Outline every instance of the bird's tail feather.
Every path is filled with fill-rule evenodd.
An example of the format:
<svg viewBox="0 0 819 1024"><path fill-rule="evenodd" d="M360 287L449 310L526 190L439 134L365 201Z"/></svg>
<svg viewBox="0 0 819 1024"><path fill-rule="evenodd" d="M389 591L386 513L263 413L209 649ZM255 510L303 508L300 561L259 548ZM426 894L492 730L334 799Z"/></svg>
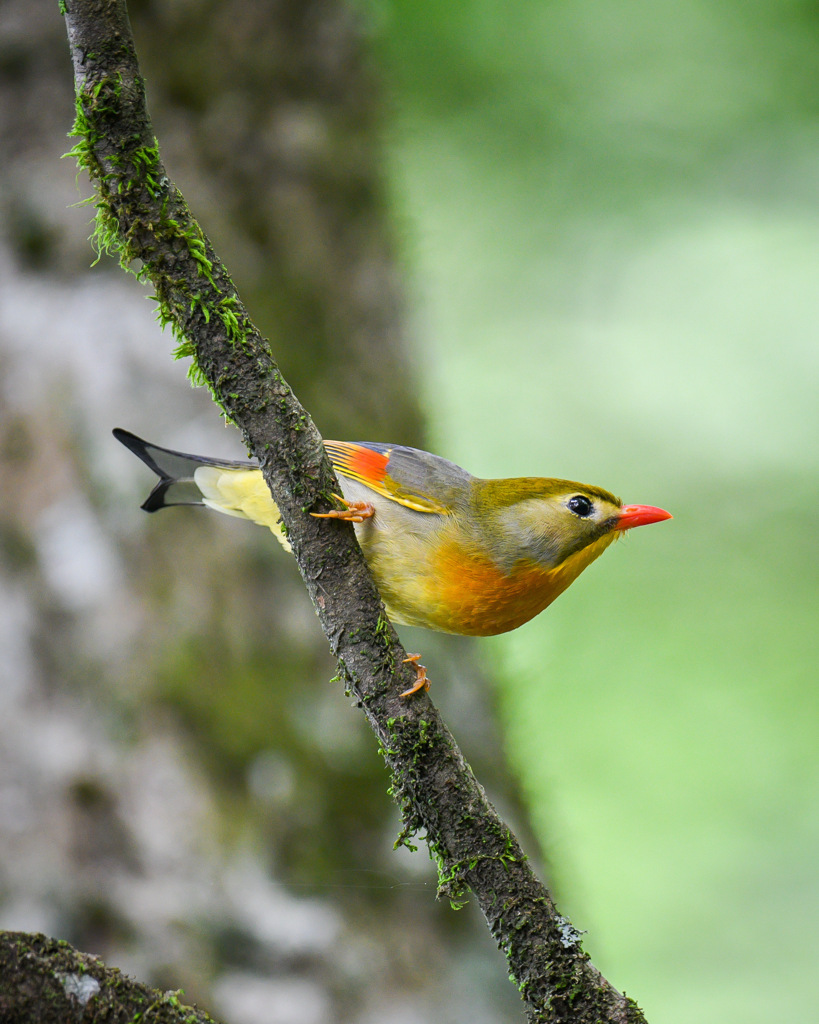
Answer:
<svg viewBox="0 0 819 1024"><path fill-rule="evenodd" d="M268 527L286 550L291 550L282 529L280 515L259 467L251 462L204 458L163 448L146 441L123 429L117 427L113 432L115 437L135 454L158 475L159 480L141 507L150 513L172 505L203 505L227 515L243 518Z"/></svg>
<svg viewBox="0 0 819 1024"><path fill-rule="evenodd" d="M202 490L195 480L196 470L201 467L217 467L222 469L239 470L256 469L253 463L239 461L231 461L200 457L163 448L146 441L123 429L117 427L113 432L114 437L135 454L160 478L141 507L145 511L154 512L164 507L178 505L197 505L209 504L203 496Z"/></svg>

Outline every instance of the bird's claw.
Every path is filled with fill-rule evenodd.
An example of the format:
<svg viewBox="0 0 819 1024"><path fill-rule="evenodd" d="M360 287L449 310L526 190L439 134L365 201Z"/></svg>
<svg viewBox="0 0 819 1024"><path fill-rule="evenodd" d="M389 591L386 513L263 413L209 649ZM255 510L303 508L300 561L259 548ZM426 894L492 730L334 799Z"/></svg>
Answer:
<svg viewBox="0 0 819 1024"><path fill-rule="evenodd" d="M327 513L309 513L316 518L333 518L354 523L360 523L375 515L375 508L371 503L363 501L348 501L339 495L333 494L334 498L345 507L338 510L332 510Z"/></svg>
<svg viewBox="0 0 819 1024"><path fill-rule="evenodd" d="M404 659L402 663L412 663L416 671L416 680L413 686L400 694L400 698L406 698L414 694L420 690L428 691L430 687L430 681L427 676L425 667L419 663L420 654L413 654Z"/></svg>

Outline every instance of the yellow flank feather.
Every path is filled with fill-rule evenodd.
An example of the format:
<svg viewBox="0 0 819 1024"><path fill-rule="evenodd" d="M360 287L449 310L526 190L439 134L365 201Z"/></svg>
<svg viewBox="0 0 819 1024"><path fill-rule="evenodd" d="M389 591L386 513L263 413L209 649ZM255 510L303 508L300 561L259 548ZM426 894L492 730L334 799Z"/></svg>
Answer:
<svg viewBox="0 0 819 1024"><path fill-rule="evenodd" d="M196 468L193 478L202 495L203 504L227 515L248 519L259 525L267 526L286 550L290 552L290 546L282 530L279 510L272 498L260 469L228 469L216 466L203 465Z"/></svg>

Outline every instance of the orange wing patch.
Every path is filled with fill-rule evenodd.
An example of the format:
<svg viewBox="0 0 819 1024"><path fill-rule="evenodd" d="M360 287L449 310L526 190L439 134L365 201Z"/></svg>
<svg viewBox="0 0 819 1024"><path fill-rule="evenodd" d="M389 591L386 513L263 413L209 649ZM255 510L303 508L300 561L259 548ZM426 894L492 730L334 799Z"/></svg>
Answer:
<svg viewBox="0 0 819 1024"><path fill-rule="evenodd" d="M349 478L357 480L379 492L383 488L387 465L391 453L391 449L380 452L365 446L346 442L326 441L325 447L335 469Z"/></svg>
<svg viewBox="0 0 819 1024"><path fill-rule="evenodd" d="M448 515L450 510L432 497L403 488L400 483L387 474L387 468L393 448L384 446L381 451L356 443L332 441L325 441L325 448L335 470L342 475L362 483L377 493L414 511Z"/></svg>

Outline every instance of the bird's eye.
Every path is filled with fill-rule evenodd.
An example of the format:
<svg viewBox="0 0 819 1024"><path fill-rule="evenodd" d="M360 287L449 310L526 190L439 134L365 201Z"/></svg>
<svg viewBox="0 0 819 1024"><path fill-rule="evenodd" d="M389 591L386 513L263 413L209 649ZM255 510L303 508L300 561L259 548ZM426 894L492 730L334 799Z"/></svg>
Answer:
<svg viewBox="0 0 819 1024"><path fill-rule="evenodd" d="M575 495L568 500L567 506L573 513L582 518L587 518L592 514L594 507L591 501L586 497L582 495Z"/></svg>

